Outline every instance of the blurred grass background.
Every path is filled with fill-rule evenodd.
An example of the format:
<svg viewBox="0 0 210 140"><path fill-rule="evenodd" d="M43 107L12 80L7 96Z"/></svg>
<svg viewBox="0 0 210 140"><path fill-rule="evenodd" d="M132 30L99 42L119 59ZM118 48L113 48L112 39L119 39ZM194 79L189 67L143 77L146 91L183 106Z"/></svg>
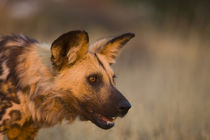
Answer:
<svg viewBox="0 0 210 140"><path fill-rule="evenodd" d="M117 62L114 66L114 70L118 76L117 85L124 95L129 99L132 104L132 108L126 117L116 121L116 125L113 129L105 131L98 128L89 122L83 122L77 121L70 125L66 123L54 127L54 128L41 130L36 140L56 140L60 139L65 140L148 140L210 140L210 44L210 21L209 8L210 2L202 0L106 0L22 0L0 0L0 34L3 35L14 33L27 35L40 41L50 43L58 36L63 33L71 30L82 29L88 32L92 43L100 37L116 35L127 32L134 32L136 36L123 50Z"/></svg>

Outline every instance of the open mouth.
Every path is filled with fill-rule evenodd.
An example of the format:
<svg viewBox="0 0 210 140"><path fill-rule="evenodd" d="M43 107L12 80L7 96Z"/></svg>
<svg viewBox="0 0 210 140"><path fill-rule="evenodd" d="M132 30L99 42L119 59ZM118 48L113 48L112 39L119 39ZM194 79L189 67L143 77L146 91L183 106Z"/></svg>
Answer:
<svg viewBox="0 0 210 140"><path fill-rule="evenodd" d="M84 106L80 113L80 120L85 120L83 121L89 120L97 126L103 129L109 129L113 127L115 123L113 122L115 121L117 117L124 117L127 113L131 106L130 104L126 102L128 104L122 104L122 107L120 108L114 107L107 110L103 109L104 108L99 108L88 105L84 105Z"/></svg>
<svg viewBox="0 0 210 140"><path fill-rule="evenodd" d="M114 121L116 120L117 116L116 117L103 115L92 110L88 109L88 110L85 114L87 115L82 114L84 115L80 116L80 120L89 120L93 123L99 127L103 129L109 129L113 127L114 125Z"/></svg>
<svg viewBox="0 0 210 140"><path fill-rule="evenodd" d="M116 117L110 117L104 116L98 113L94 113L93 116L93 120L90 120L99 127L103 129L109 129L113 127L114 125L114 119L115 121Z"/></svg>

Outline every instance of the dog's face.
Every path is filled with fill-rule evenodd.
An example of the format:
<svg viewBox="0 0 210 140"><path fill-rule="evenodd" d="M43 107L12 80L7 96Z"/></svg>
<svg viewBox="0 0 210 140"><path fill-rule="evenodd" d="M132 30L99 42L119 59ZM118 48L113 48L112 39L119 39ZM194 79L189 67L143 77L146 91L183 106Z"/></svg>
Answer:
<svg viewBox="0 0 210 140"><path fill-rule="evenodd" d="M89 47L88 42L88 36L86 32L82 31L72 31L64 34L54 41L51 48L52 56L52 62L57 72L57 75L55 80L56 84L56 88L65 91L61 97L66 108L68 108L68 105L76 111L82 120L89 120L101 128L108 129L114 126L114 120L117 116L122 117L127 113L131 106L127 99L119 92L115 86L115 75L110 66L115 60L119 53L120 48L135 35L131 33L124 34L115 38L108 39L104 39L97 42L93 45Z"/></svg>

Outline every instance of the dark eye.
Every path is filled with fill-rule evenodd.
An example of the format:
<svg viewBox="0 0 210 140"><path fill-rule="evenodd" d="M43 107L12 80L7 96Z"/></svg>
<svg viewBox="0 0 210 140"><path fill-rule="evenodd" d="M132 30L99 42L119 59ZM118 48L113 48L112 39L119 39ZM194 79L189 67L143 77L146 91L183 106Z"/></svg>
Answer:
<svg viewBox="0 0 210 140"><path fill-rule="evenodd" d="M92 75L88 77L88 81L92 83L95 83L97 81L98 77L97 75Z"/></svg>

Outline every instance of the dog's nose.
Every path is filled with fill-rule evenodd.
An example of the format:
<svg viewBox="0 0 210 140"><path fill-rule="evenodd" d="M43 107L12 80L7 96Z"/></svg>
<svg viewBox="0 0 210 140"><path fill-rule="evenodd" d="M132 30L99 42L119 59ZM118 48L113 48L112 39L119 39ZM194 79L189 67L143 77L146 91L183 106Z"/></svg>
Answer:
<svg viewBox="0 0 210 140"><path fill-rule="evenodd" d="M124 102L119 103L118 108L119 115L122 116L126 115L129 109L131 108L131 104L127 101L122 101Z"/></svg>

